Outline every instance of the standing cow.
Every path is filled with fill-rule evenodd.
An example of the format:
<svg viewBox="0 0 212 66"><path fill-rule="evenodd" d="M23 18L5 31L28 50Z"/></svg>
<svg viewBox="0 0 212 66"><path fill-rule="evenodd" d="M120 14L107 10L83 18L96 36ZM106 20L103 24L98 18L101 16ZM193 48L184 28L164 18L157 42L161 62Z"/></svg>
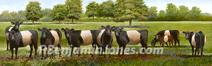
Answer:
<svg viewBox="0 0 212 66"><path fill-rule="evenodd" d="M127 44L136 44L140 43L142 46L143 47L147 48L148 34L148 30L134 30L124 31L122 27L113 27L113 29L115 32L116 39L119 46L118 56L119 55L120 55L121 48L120 50L121 46L123 48L122 55L124 55L124 51Z"/></svg>
<svg viewBox="0 0 212 66"><path fill-rule="evenodd" d="M50 29L43 27L45 28L40 29L39 27L38 30L41 31L41 35L40 40L42 52L42 59L44 56L44 48L46 47L47 48L46 52L46 56L48 56L48 55L49 48L52 49L52 53L55 49L54 46L57 46L59 50L59 56L61 56L61 46L62 34L59 29Z"/></svg>
<svg viewBox="0 0 212 66"><path fill-rule="evenodd" d="M6 50L9 50L9 32L12 30L13 26L8 26L5 30L5 35L7 47Z"/></svg>
<svg viewBox="0 0 212 66"><path fill-rule="evenodd" d="M21 23L22 24L23 23L15 22L15 26L10 30L12 31L9 31L9 35L10 49L12 54L11 58L13 58L14 48L15 50L15 58L17 58L17 54L19 46L20 47L27 47L25 46L30 45L30 53L29 57L33 56L32 55L33 48L34 46L35 54L36 56L37 54L37 45L38 35L37 31L33 30L19 31L19 27Z"/></svg>
<svg viewBox="0 0 212 66"><path fill-rule="evenodd" d="M106 26L102 26L103 29L99 30L77 30L71 29L71 30L67 28L66 29L62 28L63 32L64 31L66 38L67 39L69 44L71 48L71 54L72 56L74 47L78 47L78 50L80 50L80 46L83 45L87 45L92 44L92 45L94 49L94 53L96 49L96 45L97 46L100 48L102 48L102 52L101 50L102 54L105 50L106 46L109 48L111 48L112 42L112 35L111 28L108 24L108 26L104 27ZM78 55L80 55L79 53ZM80 54L80 51L79 52Z"/></svg>
<svg viewBox="0 0 212 66"><path fill-rule="evenodd" d="M159 41L160 41L160 46L162 46L163 48L164 44L164 42L167 46L173 46L173 42L175 42L175 47L177 42L179 47L180 46L179 35L179 31L177 30L161 30L163 31L159 31L155 36L151 43L152 46L155 46L156 42ZM169 45L168 44L169 42Z"/></svg>
<svg viewBox="0 0 212 66"><path fill-rule="evenodd" d="M192 48L192 55L195 55L195 57L197 52L198 52L198 56L200 52L202 57L203 53L204 44L206 43L206 37L202 31L200 31L196 33L192 32L183 32L185 35L185 37L189 42Z"/></svg>

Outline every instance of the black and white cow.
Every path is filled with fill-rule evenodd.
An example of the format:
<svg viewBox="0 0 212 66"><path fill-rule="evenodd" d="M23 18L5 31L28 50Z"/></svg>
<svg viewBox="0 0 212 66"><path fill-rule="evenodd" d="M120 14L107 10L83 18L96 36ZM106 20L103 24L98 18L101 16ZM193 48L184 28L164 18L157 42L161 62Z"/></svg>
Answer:
<svg viewBox="0 0 212 66"><path fill-rule="evenodd" d="M9 50L9 32L12 30L13 26L8 26L5 30L5 35L7 47L6 50Z"/></svg>
<svg viewBox="0 0 212 66"><path fill-rule="evenodd" d="M173 46L173 42L175 42L175 47L178 42L178 46L180 46L179 33L179 31L177 30L161 30L163 31L159 31L155 36L151 43L152 46L155 46L156 42L159 41L160 41L160 46L162 46L163 48L165 42L167 46L169 45L167 44L168 42L170 46Z"/></svg>
<svg viewBox="0 0 212 66"><path fill-rule="evenodd" d="M139 43L143 46L141 47L147 48L148 34L148 30L134 30L124 31L122 27L113 27L113 29L115 32L116 39L119 46L119 50L118 55L120 55L121 48L123 48L122 55L124 55L124 51L127 44L138 44Z"/></svg>
<svg viewBox="0 0 212 66"><path fill-rule="evenodd" d="M196 33L192 32L182 32L184 33L186 38L189 42L192 48L192 55L195 55L195 57L197 52L198 52L198 56L200 52L202 57L203 53L204 44L206 43L206 37L202 31L200 31Z"/></svg>
<svg viewBox="0 0 212 66"><path fill-rule="evenodd" d="M50 29L43 27L45 28L40 29L39 27L38 30L41 31L41 35L40 40L42 52L42 59L44 56L44 52L45 46L47 48L46 52L46 56L48 56L49 47L51 49L52 49L53 52L55 49L54 47L57 46L59 50L59 56L61 56L61 46L62 34L59 29Z"/></svg>
<svg viewBox="0 0 212 66"><path fill-rule="evenodd" d="M102 26L103 29L99 30L77 30L71 29L71 30L67 28L66 29L62 28L63 32L64 31L66 38L67 39L69 44L71 48L71 54L72 56L74 47L78 47L78 50L80 50L80 46L83 45L87 45L92 44L93 48L94 48L94 52L95 52L97 45L100 48L102 48L102 52L101 50L102 54L105 50L106 46L109 48L111 48L112 42L112 36L111 27L109 26L105 26L107 27ZM80 51L79 52L80 54Z"/></svg>
<svg viewBox="0 0 212 66"><path fill-rule="evenodd" d="M13 27L11 31L9 31L9 35L10 49L12 54L11 58L13 58L14 48L15 50L15 56L16 54L15 58L17 58L17 54L19 46L20 47L24 47L28 45L30 45L30 53L29 57L33 56L32 55L33 48L34 46L35 54L36 56L37 54L37 45L38 35L37 31L33 30L19 31L19 27L21 23L22 24L23 23L16 22L14 27Z"/></svg>

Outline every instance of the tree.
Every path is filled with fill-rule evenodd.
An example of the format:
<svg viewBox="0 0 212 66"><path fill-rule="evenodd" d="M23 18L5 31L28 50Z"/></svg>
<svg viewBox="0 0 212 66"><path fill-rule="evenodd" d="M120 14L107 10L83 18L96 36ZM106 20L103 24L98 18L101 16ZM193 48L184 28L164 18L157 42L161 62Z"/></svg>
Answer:
<svg viewBox="0 0 212 66"><path fill-rule="evenodd" d="M125 20L129 21L129 26L133 25L132 24L132 20L135 19L139 19L139 18L144 16L147 15L147 7L144 3L143 0L116 0L116 7L115 5L116 9L115 7L116 11L115 14L117 18L115 18L121 21L127 21Z"/></svg>
<svg viewBox="0 0 212 66"><path fill-rule="evenodd" d="M65 5L61 4L57 4L59 5L54 6L52 13L53 17L53 21L54 20L60 21L58 22L61 23L61 21L65 19L66 15Z"/></svg>
<svg viewBox="0 0 212 66"><path fill-rule="evenodd" d="M36 1L33 1L29 2L29 3L26 7L26 16L27 20L31 20L34 24L34 21L38 21L42 16L41 11L40 3Z"/></svg>
<svg viewBox="0 0 212 66"><path fill-rule="evenodd" d="M199 20L200 19L201 11L199 8L194 6L194 8L193 6L189 13L190 15L190 20Z"/></svg>
<svg viewBox="0 0 212 66"><path fill-rule="evenodd" d="M93 21L94 19L94 17L98 15L98 2L97 4L94 0L93 2L89 3L87 7L86 8L86 15L89 17L93 17Z"/></svg>
<svg viewBox="0 0 212 66"><path fill-rule="evenodd" d="M167 20L176 20L176 17L178 16L176 16L178 12L177 13L178 10L176 6L174 4L170 3L168 5L167 3L166 16Z"/></svg>
<svg viewBox="0 0 212 66"><path fill-rule="evenodd" d="M162 20L160 21L165 20L166 14L164 10L160 10L158 16L158 20Z"/></svg>
<svg viewBox="0 0 212 66"><path fill-rule="evenodd" d="M178 19L181 20L188 20L188 19L189 13L188 15L189 11L188 7L187 7L183 5L181 5L180 7L179 5L178 15Z"/></svg>
<svg viewBox="0 0 212 66"><path fill-rule="evenodd" d="M115 5L112 0L107 0L109 1L106 1L101 4L100 3L100 8L98 9L98 13L99 15L97 16L104 17L109 17L107 18L112 17L114 17L114 7Z"/></svg>
<svg viewBox="0 0 212 66"><path fill-rule="evenodd" d="M67 18L72 19L72 22L74 22L74 20L78 20L79 19L81 14L82 14L82 1L80 0L66 0L65 4L67 11Z"/></svg>
<svg viewBox="0 0 212 66"><path fill-rule="evenodd" d="M53 20L52 16L53 18L52 13L52 9L46 8L44 9L43 10L42 8L41 13L43 17L39 19L41 20L40 21L48 22Z"/></svg>
<svg viewBox="0 0 212 66"><path fill-rule="evenodd" d="M148 11L148 17L150 20L154 20L157 16L157 7L153 6L149 8Z"/></svg>

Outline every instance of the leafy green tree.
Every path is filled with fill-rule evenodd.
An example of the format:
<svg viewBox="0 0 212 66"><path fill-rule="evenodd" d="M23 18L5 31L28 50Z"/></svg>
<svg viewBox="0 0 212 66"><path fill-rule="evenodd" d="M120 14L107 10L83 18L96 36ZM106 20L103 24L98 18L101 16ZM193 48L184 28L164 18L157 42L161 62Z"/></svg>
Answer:
<svg viewBox="0 0 212 66"><path fill-rule="evenodd" d="M173 20L176 20L176 17L178 16L176 16L178 12L178 8L172 3L168 3L170 4L167 4L166 15L167 20L171 20L169 21Z"/></svg>
<svg viewBox="0 0 212 66"><path fill-rule="evenodd" d="M95 17L96 16L98 15L98 2L97 4L94 0L93 2L89 3L87 7L86 8L86 15L89 17L93 17L93 21Z"/></svg>
<svg viewBox="0 0 212 66"><path fill-rule="evenodd" d="M166 15L166 14L164 10L160 10L158 15L158 19L156 20L162 20L160 21L165 20L167 19L165 19Z"/></svg>
<svg viewBox="0 0 212 66"><path fill-rule="evenodd" d="M189 11L189 8L183 5L181 5L180 7L179 5L178 15L178 19L181 20L188 20L189 13L188 15Z"/></svg>
<svg viewBox="0 0 212 66"><path fill-rule="evenodd" d="M72 19L72 22L74 22L74 20L78 20L79 19L81 14L82 14L82 1L80 0L66 0L65 4L67 12L67 18Z"/></svg>
<svg viewBox="0 0 212 66"><path fill-rule="evenodd" d="M192 7L192 8L189 13L190 17L189 16L190 19L188 20L199 20L201 15L201 10L197 7Z"/></svg>
<svg viewBox="0 0 212 66"><path fill-rule="evenodd" d="M147 7L144 3L143 0L116 0L116 7L115 5L116 12L115 13L117 14L115 14L117 18L115 19L117 20L124 21L128 20L126 21L129 21L129 26L133 25L132 24L132 20L136 19L140 19L139 18L144 16L147 15Z"/></svg>
<svg viewBox="0 0 212 66"><path fill-rule="evenodd" d="M40 3L36 1L33 1L29 2L29 3L26 7L26 16L27 20L31 20L34 24L34 21L38 21L42 16L41 11Z"/></svg>
<svg viewBox="0 0 212 66"><path fill-rule="evenodd" d="M41 20L39 21L49 22L53 20L52 11L52 9L46 8L44 9L43 10L42 8L41 13L43 17L39 19Z"/></svg>
<svg viewBox="0 0 212 66"><path fill-rule="evenodd" d="M148 11L148 17L150 20L154 20L157 16L157 7L153 6L149 8Z"/></svg>
<svg viewBox="0 0 212 66"><path fill-rule="evenodd" d="M53 17L53 21L54 20L60 21L58 22L61 23L61 21L65 19L66 15L66 12L65 5L61 4L57 4L59 5L54 6L52 13Z"/></svg>
<svg viewBox="0 0 212 66"><path fill-rule="evenodd" d="M103 17L109 17L107 18L111 17L114 17L114 10L115 12L114 7L115 5L112 0L107 0L109 1L106 1L101 4L100 3L100 8L98 10L98 16Z"/></svg>

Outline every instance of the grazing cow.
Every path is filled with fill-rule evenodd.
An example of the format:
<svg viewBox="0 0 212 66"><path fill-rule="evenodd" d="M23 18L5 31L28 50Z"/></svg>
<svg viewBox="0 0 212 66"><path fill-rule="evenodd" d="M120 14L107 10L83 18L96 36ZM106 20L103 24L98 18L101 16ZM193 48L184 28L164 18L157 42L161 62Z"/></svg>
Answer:
<svg viewBox="0 0 212 66"><path fill-rule="evenodd" d="M112 42L112 36L111 27L109 26L105 26L107 27L102 26L103 29L99 30L77 30L71 29L71 30L67 28L66 29L62 28L62 30L63 30L67 40L68 40L68 42L71 48L71 54L72 56L74 47L78 47L78 51L79 50L81 45L85 45L92 44L92 45L94 49L94 53L96 49L96 46L99 46L97 47L102 48L102 54L105 50L106 46L108 46L108 48L111 48ZM80 51L79 52L80 54Z"/></svg>
<svg viewBox="0 0 212 66"><path fill-rule="evenodd" d="M160 41L160 46L162 46L163 48L165 42L167 46L168 46L167 42L168 44L169 42L169 46L173 46L173 40L175 43L175 47L177 42L179 47L180 46L179 35L179 31L177 30L163 30L159 32L155 35L155 36L151 43L152 46L155 46L156 42L159 41Z"/></svg>
<svg viewBox="0 0 212 66"><path fill-rule="evenodd" d="M192 55L195 55L195 57L197 52L198 52L198 56L200 52L202 57L203 53L203 49L204 45L206 42L206 37L202 31L200 31L196 33L192 32L183 32L185 35L185 37L189 42L192 48Z"/></svg>
<svg viewBox="0 0 212 66"><path fill-rule="evenodd" d="M9 31L11 31L13 27L14 26L8 26L5 30L5 35L7 47L6 50L9 50Z"/></svg>
<svg viewBox="0 0 212 66"><path fill-rule="evenodd" d="M141 43L142 47L145 47L147 49L148 34L148 30L134 30L124 31L122 27L113 27L113 31L115 31L115 34L117 42L119 46L119 50L118 55L120 55L121 48L120 50L121 46L123 48L122 55L124 55L124 51L127 44L136 44Z"/></svg>
<svg viewBox="0 0 212 66"><path fill-rule="evenodd" d="M62 34L59 29L48 29L44 27L45 28L40 29L39 27L38 30L41 31L41 35L40 40L42 51L42 59L44 56L44 48L46 47L47 48L46 53L47 57L48 56L48 52L49 48L52 49L53 52L55 50L54 46L57 46L59 50L59 56L61 56L61 44Z"/></svg>
<svg viewBox="0 0 212 66"><path fill-rule="evenodd" d="M20 31L19 30L20 23L21 24L23 23L16 22L15 25L9 33L9 35L10 49L12 54L11 58L13 58L14 47L15 49L15 56L16 54L15 58L17 58L17 54L19 46L20 47L24 47L28 45L30 45L30 53L29 57L33 56L32 55L33 48L34 46L35 54L36 56L37 54L37 45L38 35L37 31L34 30Z"/></svg>

